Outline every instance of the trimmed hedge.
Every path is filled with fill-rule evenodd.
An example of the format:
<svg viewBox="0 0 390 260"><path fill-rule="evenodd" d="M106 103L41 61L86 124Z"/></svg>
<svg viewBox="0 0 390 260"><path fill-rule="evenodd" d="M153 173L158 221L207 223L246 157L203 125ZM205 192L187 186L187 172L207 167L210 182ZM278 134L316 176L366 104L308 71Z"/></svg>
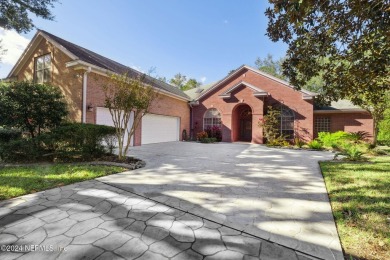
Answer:
<svg viewBox="0 0 390 260"><path fill-rule="evenodd" d="M33 139L23 139L11 141L5 144L0 146L0 158L4 161L8 162L27 161L83 161L101 157L109 152L104 145L104 140L115 135L115 128L108 126L90 124L72 123L68 123L60 126L47 133L44 133Z"/></svg>
<svg viewBox="0 0 390 260"><path fill-rule="evenodd" d="M0 129L0 143L6 143L12 140L18 139L21 138L21 131L13 129L1 128Z"/></svg>

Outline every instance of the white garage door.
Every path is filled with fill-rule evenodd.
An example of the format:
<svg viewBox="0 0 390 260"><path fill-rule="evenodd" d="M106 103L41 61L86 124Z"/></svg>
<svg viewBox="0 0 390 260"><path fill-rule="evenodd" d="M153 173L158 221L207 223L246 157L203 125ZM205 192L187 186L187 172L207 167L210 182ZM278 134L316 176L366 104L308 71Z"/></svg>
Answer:
<svg viewBox="0 0 390 260"><path fill-rule="evenodd" d="M179 141L180 118L176 117L159 115L153 114L146 114L142 119L142 131L141 144L145 144L165 142L175 141Z"/></svg>
<svg viewBox="0 0 390 260"><path fill-rule="evenodd" d="M113 120L108 108L101 107L97 107L96 110L96 124L102 125L113 126L114 126ZM132 113L130 118L129 127L128 125L129 129L132 125L134 120L134 113ZM126 133L124 139L124 144L128 143L127 142L128 137ZM132 147L133 145L133 139L132 137L130 144Z"/></svg>

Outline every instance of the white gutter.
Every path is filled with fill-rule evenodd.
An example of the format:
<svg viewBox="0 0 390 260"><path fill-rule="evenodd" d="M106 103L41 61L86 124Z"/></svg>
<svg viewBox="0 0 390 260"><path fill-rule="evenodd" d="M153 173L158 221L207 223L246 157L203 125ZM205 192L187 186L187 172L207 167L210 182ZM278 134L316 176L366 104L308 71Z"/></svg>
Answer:
<svg viewBox="0 0 390 260"><path fill-rule="evenodd" d="M88 73L92 72L91 71L91 67L87 67L89 68L84 72L83 78L83 82L82 99L82 123L86 123L86 117L87 97L87 87Z"/></svg>

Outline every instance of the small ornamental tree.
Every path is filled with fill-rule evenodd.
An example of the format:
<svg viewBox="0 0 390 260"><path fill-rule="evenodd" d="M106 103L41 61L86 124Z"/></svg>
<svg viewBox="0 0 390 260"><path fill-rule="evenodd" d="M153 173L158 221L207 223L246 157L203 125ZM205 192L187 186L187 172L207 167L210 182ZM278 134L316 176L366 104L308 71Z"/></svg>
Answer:
<svg viewBox="0 0 390 260"><path fill-rule="evenodd" d="M267 113L264 117L259 120L258 126L262 128L263 130L264 137L266 138L267 142L268 143L273 144L277 140L280 138L280 130L279 132L280 126L280 110L278 110L272 107L273 106L268 106Z"/></svg>
<svg viewBox="0 0 390 260"><path fill-rule="evenodd" d="M118 142L118 156L119 160L123 160L127 153L130 146L131 139L135 132L143 116L148 113L152 103L158 96L158 92L151 86L145 83L146 75L140 75L136 77L132 77L127 73L123 74L113 74L101 84L105 97L105 106L109 109L116 131L116 135ZM133 124L128 128L132 113L134 113L134 117ZM126 143L124 143L124 138L127 133L128 138Z"/></svg>
<svg viewBox="0 0 390 260"><path fill-rule="evenodd" d="M9 84L4 84L0 85L0 125L8 127L12 127L20 129L24 131L28 131L33 138L40 134L42 130L53 128L59 125L68 114L67 105L59 88L49 85L45 85L33 83L33 82L22 81L20 82L13 82Z"/></svg>

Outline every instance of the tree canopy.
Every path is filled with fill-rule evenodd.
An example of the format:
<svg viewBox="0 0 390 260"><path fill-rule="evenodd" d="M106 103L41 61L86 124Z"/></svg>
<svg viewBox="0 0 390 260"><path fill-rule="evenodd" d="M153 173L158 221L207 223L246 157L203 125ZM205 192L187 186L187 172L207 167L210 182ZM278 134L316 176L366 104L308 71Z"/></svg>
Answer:
<svg viewBox="0 0 390 260"><path fill-rule="evenodd" d="M168 82L171 84L184 91L187 90L194 88L195 88L201 85L201 83L196 80L197 79L191 78L187 80L187 77L184 75L180 73L178 73Z"/></svg>
<svg viewBox="0 0 390 260"><path fill-rule="evenodd" d="M38 84L26 81L14 82L8 84L0 84L0 125L10 127L14 127L29 132L33 138L41 133L41 130L52 128L59 125L68 114L67 105L59 88L54 86Z"/></svg>
<svg viewBox="0 0 390 260"><path fill-rule="evenodd" d="M273 57L271 54L267 54L267 57L265 58L258 57L255 62L256 67L260 70L273 76L283 80L288 80L288 78L287 77L283 75L282 65L284 60L284 58L280 58L276 60L275 61Z"/></svg>
<svg viewBox="0 0 390 260"><path fill-rule="evenodd" d="M390 90L390 41L389 37L390 19L390 0L338 0L308 1L294 0L288 1L268 0L273 5L264 12L269 19L268 23L267 34L272 41L282 41L288 44L287 56L283 64L283 74L288 77L291 83L298 88L302 87L314 77L321 75L324 82L323 89L324 95L330 100L337 100L341 98L348 98L355 104L364 107L370 111L376 123L383 118L383 112L385 108L385 93Z"/></svg>
<svg viewBox="0 0 390 260"><path fill-rule="evenodd" d="M0 27L3 27L5 29L15 29L19 33L26 33L30 31L34 28L34 24L29 15L34 14L38 17L48 20L52 20L55 18L52 14L50 9L57 0L0 0Z"/></svg>
<svg viewBox="0 0 390 260"><path fill-rule="evenodd" d="M113 74L102 82L101 85L105 98L105 106L109 109L116 131L116 135L118 142L118 157L121 161L125 157L129 149L131 140L143 116L149 112L153 101L157 98L159 93L151 86L145 83L146 75L140 75L136 77L132 77L127 73L123 74ZM127 143L123 142L127 134ZM130 124L132 117L134 122Z"/></svg>

